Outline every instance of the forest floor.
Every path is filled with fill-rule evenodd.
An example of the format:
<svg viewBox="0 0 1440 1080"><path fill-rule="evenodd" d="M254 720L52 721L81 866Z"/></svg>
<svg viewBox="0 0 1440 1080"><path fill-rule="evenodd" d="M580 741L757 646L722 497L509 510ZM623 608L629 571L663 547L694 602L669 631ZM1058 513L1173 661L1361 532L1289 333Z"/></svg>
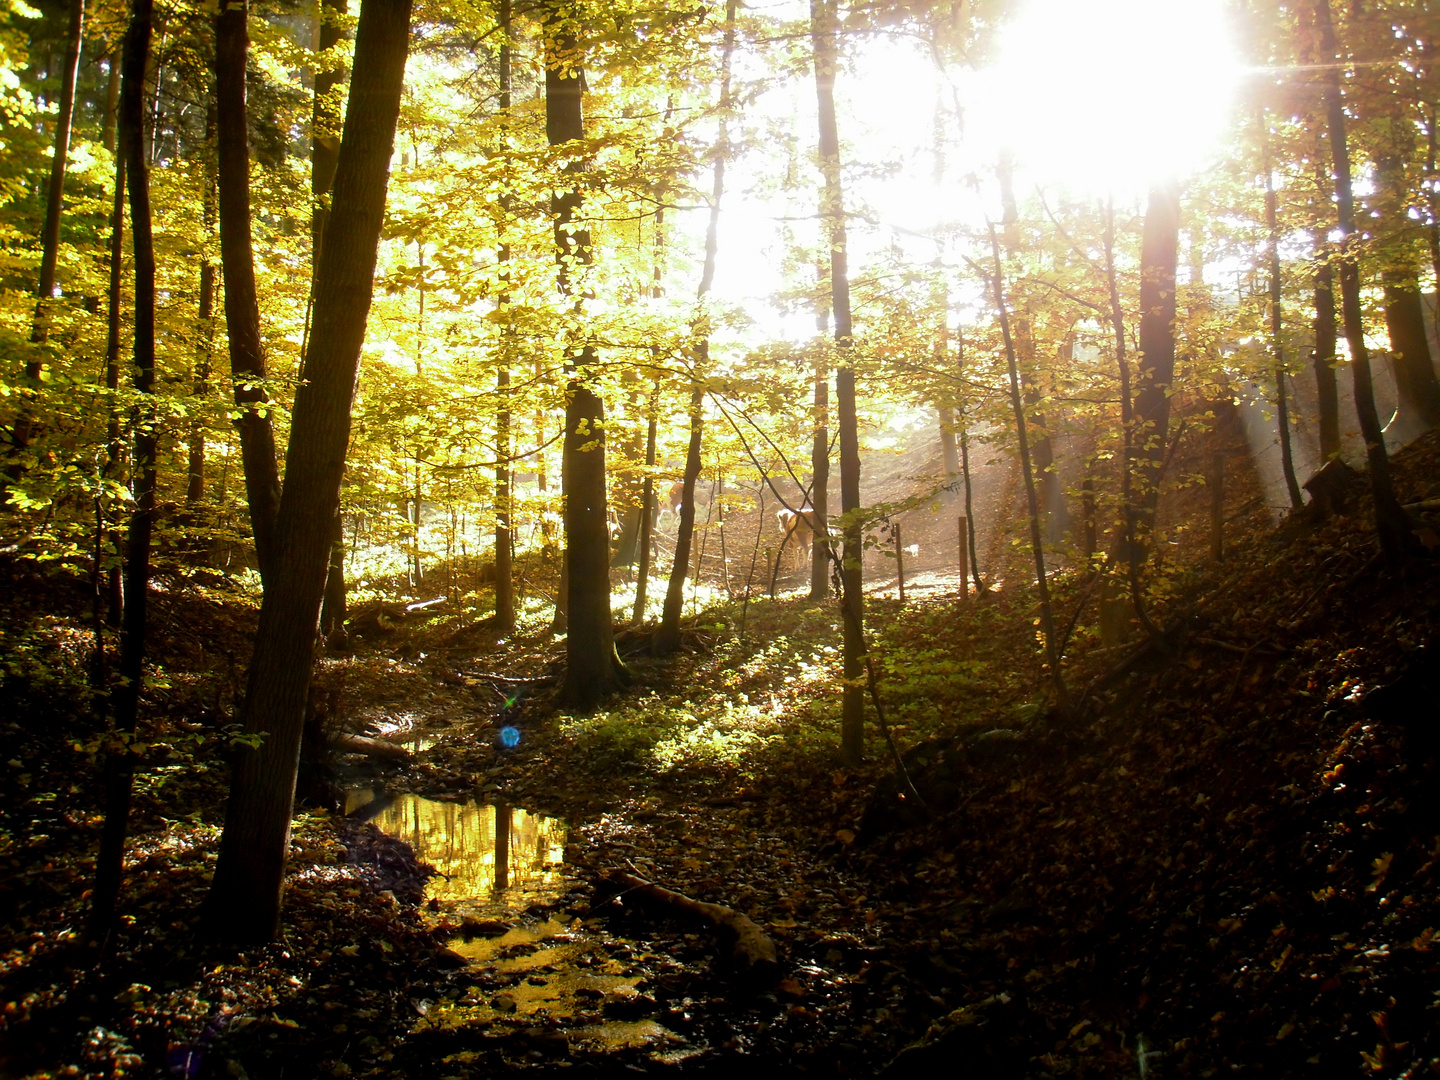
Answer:
<svg viewBox="0 0 1440 1080"><path fill-rule="evenodd" d="M1096 599L1077 575L1056 578L1062 623L1084 604L1064 672L1080 712L1045 707L1031 596L1007 590L962 606L941 575L901 605L893 590L867 598L880 693L916 790L902 783L872 727L863 768L837 766L840 696L836 605L791 595L724 604L700 613L678 657L646 657L643 633L622 635L635 686L603 713L571 717L551 701L559 643L539 630L499 643L483 624L443 618L398 627L321 661L316 702L327 724L390 737L413 750L410 762L383 767L342 758L315 762L295 829L282 941L239 952L196 933L222 820L229 714L241 687L255 611L213 578L163 576L155 598L157 673L146 689L145 763L138 781L120 933L98 954L80 935L99 827L95 708L86 695L86 589L60 572L10 564L0 606L8 782L0 792L0 1076L486 1076L510 1070L724 1074L752 1064L826 1075L927 1075L960 1062L987 1076L1416 1076L1440 1073L1440 669L1435 660L1440 597L1434 563L1419 558L1400 575L1382 569L1363 513L1310 528L1251 528L1219 567L1167 571L1161 642L1104 648L1089 627ZM746 974L704 924L669 918L604 882L616 869L750 916L779 946L778 968ZM1440 494L1440 439L1430 437L1395 461L1404 501Z"/></svg>

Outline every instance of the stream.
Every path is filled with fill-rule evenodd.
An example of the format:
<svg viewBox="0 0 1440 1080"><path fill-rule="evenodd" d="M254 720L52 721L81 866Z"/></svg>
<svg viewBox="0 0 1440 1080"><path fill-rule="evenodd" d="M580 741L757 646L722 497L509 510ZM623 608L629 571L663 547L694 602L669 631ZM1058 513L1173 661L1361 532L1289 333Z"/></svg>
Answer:
<svg viewBox="0 0 1440 1080"><path fill-rule="evenodd" d="M437 871L427 882L422 915L438 933L454 932L446 945L464 962L439 1000L418 1002L415 1034L447 1032L466 1047L445 1058L460 1065L476 1059L477 1043L504 1038L503 1047L491 1044L483 1052L521 1058L516 1064L535 1064L561 1056L631 1050L654 1062L675 1063L704 1050L654 1017L667 1012L688 1020L687 998L668 1010L649 993L653 975L676 968L674 961L607 932L602 919L588 917L588 904L580 882L568 873L564 862L568 830L565 822L502 803L446 802L364 786L348 791L345 804L346 816L372 823L384 833L411 846L419 860Z"/></svg>

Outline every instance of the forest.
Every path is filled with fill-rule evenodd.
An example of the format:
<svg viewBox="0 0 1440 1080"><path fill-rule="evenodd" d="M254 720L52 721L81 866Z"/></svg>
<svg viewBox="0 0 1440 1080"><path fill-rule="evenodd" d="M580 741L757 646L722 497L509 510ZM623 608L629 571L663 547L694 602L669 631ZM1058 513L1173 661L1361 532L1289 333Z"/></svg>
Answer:
<svg viewBox="0 0 1440 1080"><path fill-rule="evenodd" d="M1440 8L1415 0L1017 0L615 0L0 0L0 1031L0 1077L486 1077L514 1072L733 1076L748 1067L827 1076L1139 1077L1440 1075L1440 378Z"/></svg>

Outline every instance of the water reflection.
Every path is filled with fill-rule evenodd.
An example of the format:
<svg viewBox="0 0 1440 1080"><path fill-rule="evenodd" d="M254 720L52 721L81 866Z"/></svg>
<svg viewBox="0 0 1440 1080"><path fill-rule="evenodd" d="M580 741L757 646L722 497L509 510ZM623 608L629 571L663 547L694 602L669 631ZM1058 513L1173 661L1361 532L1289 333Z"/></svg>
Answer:
<svg viewBox="0 0 1440 1080"><path fill-rule="evenodd" d="M388 795L382 790L363 788L347 792L346 814L373 823L382 831L411 845L419 859L439 872L427 883L426 896L443 904L480 908L502 900L518 900L561 885L566 829L563 822L503 804L441 802L412 795ZM512 888L522 896L504 896Z"/></svg>

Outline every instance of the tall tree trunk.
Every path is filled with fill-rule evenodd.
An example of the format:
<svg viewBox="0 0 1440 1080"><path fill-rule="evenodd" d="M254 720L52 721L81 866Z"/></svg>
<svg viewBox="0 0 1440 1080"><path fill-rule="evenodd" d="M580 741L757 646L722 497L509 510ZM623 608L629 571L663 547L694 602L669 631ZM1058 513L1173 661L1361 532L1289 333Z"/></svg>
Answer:
<svg viewBox="0 0 1440 1080"><path fill-rule="evenodd" d="M46 210L42 234L42 255L37 292L37 301L32 328L31 342L42 343L48 341L50 326L49 308L56 284L60 228L78 69L81 50L84 16L84 0L70 0L61 96L55 131L54 150L47 189ZM27 362L26 378L38 383L43 366L38 357Z"/></svg>
<svg viewBox="0 0 1440 1080"><path fill-rule="evenodd" d="M57 273L64 186L67 168L77 73L81 49L84 14L84 0L70 0L65 57L62 72L62 92L55 128L54 149L47 189L45 217L42 230L41 260L30 342L42 347L49 338ZM12 435L14 451L24 450L34 436L36 426L29 399L39 392L44 370L41 350L36 348L26 362L24 374L27 395Z"/></svg>
<svg viewBox="0 0 1440 1080"><path fill-rule="evenodd" d="M314 333L304 381L296 392L284 488L277 520L275 572L264 593L243 713L244 731L259 747L242 749L235 766L219 859L208 902L207 925L213 935L240 941L271 941L278 930L295 783L316 630L351 423L351 415L370 302L409 38L411 0L363 0L357 30L354 70L333 196L315 291Z"/></svg>
<svg viewBox="0 0 1440 1080"><path fill-rule="evenodd" d="M1376 163L1384 215L1399 240L1391 249L1381 251L1384 310L1390 345L1390 361L1399 397L1400 428L1407 437L1440 425L1440 383L1436 376L1425 325L1417 261L1406 236L1414 226L1407 216L1410 192L1402 155L1392 146L1378 156ZM1407 127L1398 139L1407 158L1413 151L1412 137Z"/></svg>
<svg viewBox="0 0 1440 1080"><path fill-rule="evenodd" d="M973 487L969 456L966 408L961 403L956 410L960 456L960 472L963 484L966 521L966 534L963 540L967 545L969 555L968 564L978 597L988 592L979 567L976 523L973 502ZM965 363L963 333L956 333L956 374L963 374ZM962 581L962 596L967 585Z"/></svg>
<svg viewBox="0 0 1440 1080"><path fill-rule="evenodd" d="M1315 0L1313 10L1320 35L1321 61L1325 68L1327 123L1330 139L1340 239L1338 257L1343 322L1352 364L1354 399L1366 450L1379 545L1389 566L1398 566L1412 546L1411 523L1395 495L1383 435L1375 405L1369 355L1364 338L1358 261L1352 247L1355 232L1352 184L1340 73L1343 60L1338 54L1328 0Z"/></svg>
<svg viewBox="0 0 1440 1080"><path fill-rule="evenodd" d="M1337 458L1341 452L1341 440L1339 424L1339 400L1335 367L1337 362L1337 333L1333 289L1333 270L1324 237L1325 230L1316 230L1316 241L1319 260L1316 268L1313 295L1314 310L1312 367L1316 381L1319 443L1322 458L1327 461Z"/></svg>
<svg viewBox="0 0 1440 1080"><path fill-rule="evenodd" d="M811 483L810 504L814 512L815 525L825 525L825 533L812 537L810 596L813 601L829 597L831 548L828 525L828 501L830 473L830 398L829 394L830 350L828 341L830 302L827 287L818 298L819 308L816 314L816 326L818 335L813 383L813 427L811 458ZM828 284L829 266L820 267L820 284Z"/></svg>
<svg viewBox="0 0 1440 1080"><path fill-rule="evenodd" d="M1051 511L1058 507L1063 511L1054 463L1054 455L1044 409L1038 358L1029 315L1018 311L1013 319L1014 341L1024 401L1027 408L1031 459L1039 487L1042 533L1053 535L1059 532L1059 522L1053 528L1050 521ZM1008 153L1002 153L997 171L1002 201L1005 256L1014 259L1020 248L1017 206L1013 190L1013 160Z"/></svg>
<svg viewBox="0 0 1440 1080"><path fill-rule="evenodd" d="M1437 302L1440 302L1440 193L1435 182L1424 184L1429 214L1426 236L1432 271L1436 284ZM1435 177L1437 170L1437 151L1440 147L1440 134L1437 130L1437 122L1440 118L1436 103L1431 103L1425 122L1427 141L1426 164L1426 176Z"/></svg>
<svg viewBox="0 0 1440 1080"><path fill-rule="evenodd" d="M107 393L107 458L104 472L107 479L120 482L124 471L124 449L118 393L120 382L122 284L123 280L123 242L126 189L126 161L123 153L117 153L111 221L112 229L109 245L109 276L107 298L107 335L105 381ZM113 565L107 575L107 623L114 628L120 625L123 608L123 586L120 568Z"/></svg>
<svg viewBox="0 0 1440 1080"><path fill-rule="evenodd" d="M850 614L843 621L843 688L841 734L841 758L853 767L863 756L864 735L865 649L863 627L862 527L857 514L860 506L860 467L855 382L852 351L853 337L847 261L847 239L834 94L834 84L838 65L837 0L811 0L811 30L819 120L819 150L824 185L821 212L823 235L829 240L831 297L836 351L836 391L840 444L842 514L849 518L843 530L842 599Z"/></svg>
<svg viewBox="0 0 1440 1080"><path fill-rule="evenodd" d="M1010 395L1028 504L1032 551L1036 569L1042 631L1045 637L1048 672L1056 693L1056 701L1063 706L1068 705L1068 694L1060 666L1059 644L1057 640L1044 554L1040 503L1027 429L1028 425L1015 344L1013 339L1005 296L1003 270L999 242L992 224L990 234L994 268L992 287L1006 353L1010 387Z"/></svg>
<svg viewBox="0 0 1440 1080"><path fill-rule="evenodd" d="M344 0L322 0L319 8L316 47L326 58L324 66L315 71L312 111L311 170L312 206L312 283L310 300L313 307L315 279L318 272L339 150L341 122L337 90L346 77L343 66L331 55L343 36L341 24L349 9ZM343 511L337 508L332 544L321 610L321 630L328 640L333 634L343 638L347 595Z"/></svg>
<svg viewBox="0 0 1440 1080"><path fill-rule="evenodd" d="M942 463L945 484L951 483L960 471L958 447L956 436L956 414L954 408L947 406L940 406L938 412L942 454Z"/></svg>
<svg viewBox="0 0 1440 1080"><path fill-rule="evenodd" d="M689 439L682 485L682 499L676 535L676 548L659 627L652 648L657 655L665 655L677 650L681 641L680 623L695 522L695 489L702 468L704 380L709 371L709 339L702 335L697 338L694 357L695 372L689 402ZM737 0L727 0L725 29L721 58L720 123L712 172L712 185L702 276L697 291L697 299L702 305L712 286L718 257L719 219L724 189L725 167L729 152L728 129L728 111L731 105L731 61L734 47Z"/></svg>
<svg viewBox="0 0 1440 1080"><path fill-rule="evenodd" d="M130 744L136 728L144 665L150 549L155 505L159 419L152 409L146 409L135 429L135 508L130 520L125 569L125 598L117 682L112 693L114 733L105 761L105 815L92 898L90 930L92 939L103 940L113 928L122 875L135 758ZM152 0L134 0L124 48L122 101L119 116L121 153L126 159L132 233L135 308L133 354L136 390L149 398L155 391L155 266L144 128L144 79L151 34Z"/></svg>
<svg viewBox="0 0 1440 1080"><path fill-rule="evenodd" d="M500 198L502 240L498 249L502 286L497 305L506 313L506 323L502 332L500 367L497 376L498 407L496 421L497 463L495 473L496 518L494 544L495 592L495 621L501 635L513 632L516 622L514 579L512 560L512 519L513 507L511 457L510 365L513 346L513 328L510 324L510 245L503 241L511 206L511 198L507 192ZM508 125L512 101L512 0L499 0L498 27L500 35L499 57L499 108L502 121Z"/></svg>
<svg viewBox="0 0 1440 1080"><path fill-rule="evenodd" d="M678 648L681 640L680 621L683 609L685 584L690 560L696 515L694 493L702 465L702 449L704 384L697 379L692 385L689 407L690 430L676 538L676 548L662 613L661 624L654 639L653 650L658 655L668 655ZM703 358L708 362L708 342L697 342L697 353L703 351ZM697 354L697 365L702 360Z"/></svg>
<svg viewBox="0 0 1440 1080"><path fill-rule="evenodd" d="M1135 389L1135 447L1139 461L1138 475L1142 488L1136 542L1144 550L1151 544L1163 465L1168 441L1171 385L1174 377L1176 296L1175 288L1179 235L1180 207L1178 182L1169 180L1156 185L1150 192L1142 239L1139 344L1140 357Z"/></svg>
<svg viewBox="0 0 1440 1080"><path fill-rule="evenodd" d="M257 559L262 579L267 583L274 568L275 528L280 486L275 440L265 383L266 365L261 340L251 232L246 82L248 43L248 0L234 0L223 5L216 20L216 87L219 211L225 309L235 400L241 411L236 423L241 440L241 453Z"/></svg>
<svg viewBox="0 0 1440 1080"><path fill-rule="evenodd" d="M117 153L117 123L120 87L121 59L119 52L113 49L106 56L108 66L105 103L103 108L101 138L102 145L111 153Z"/></svg>
<svg viewBox="0 0 1440 1080"><path fill-rule="evenodd" d="M216 326L215 307L216 266L208 253L217 222L217 198L215 172L211 157L216 137L217 112L212 98L206 105L206 151L205 186L202 202L202 227L208 254L202 259L196 329L197 335L195 368L192 389L193 404L189 424L187 444L187 480L186 503L193 506L203 500L205 479L205 429L201 403L208 397Z"/></svg>
<svg viewBox="0 0 1440 1080"><path fill-rule="evenodd" d="M652 385L646 434L645 457L646 470L642 486L642 497L636 593L632 622L638 625L644 624L649 578L652 567L654 525L656 520L656 494L654 488L654 468L656 461L660 383L658 377Z"/></svg>
<svg viewBox="0 0 1440 1080"><path fill-rule="evenodd" d="M1393 265L1382 270L1385 318L1391 349L1391 362L1400 399L1400 408L1415 418L1415 426L1427 429L1440 426L1440 384L1437 380L1429 346L1417 270L1414 266Z"/></svg>
<svg viewBox="0 0 1440 1080"><path fill-rule="evenodd" d="M1297 510L1304 503L1296 476L1293 459L1282 335L1282 282L1279 249L1278 198L1274 185L1268 141L1267 118L1262 114L1261 119L1264 148L1265 188L1265 208L1268 245L1271 346L1276 382L1277 421L1283 473L1291 506Z"/></svg>
<svg viewBox="0 0 1440 1080"><path fill-rule="evenodd" d="M563 476L567 582L567 670L562 696L574 709L589 710L629 680L615 649L609 580L609 541L606 490L604 402L590 385L598 358L594 345L571 342L562 469ZM560 0L546 7L546 118L548 143L557 147L584 139L582 57L576 34L577 13L568 0ZM572 295L574 268L588 267L594 258L589 229L576 221L583 197L577 186L551 195L558 286L563 296ZM584 170L583 147L575 146L565 171L576 176Z"/></svg>

